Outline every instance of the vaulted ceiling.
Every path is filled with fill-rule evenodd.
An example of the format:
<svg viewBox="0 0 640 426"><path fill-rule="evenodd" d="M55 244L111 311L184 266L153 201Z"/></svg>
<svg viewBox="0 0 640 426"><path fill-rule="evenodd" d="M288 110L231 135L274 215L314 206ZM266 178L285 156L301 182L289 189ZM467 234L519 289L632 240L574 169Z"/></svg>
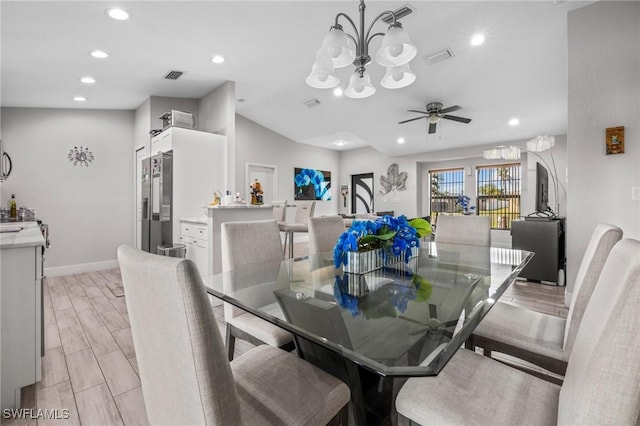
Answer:
<svg viewBox="0 0 640 426"><path fill-rule="evenodd" d="M383 89L379 83L385 70L375 62L367 66L377 91L372 97L360 100L334 96L331 90L316 90L304 84L316 52L338 11L358 19L358 1L193 1L121 1L116 4L130 13L129 21L115 21L104 12L116 3L99 1L4 1L0 4L2 24L2 106L64 108L135 109L150 96L200 98L228 79L236 82L237 112L295 141L333 149L349 149L369 145L385 153L398 155L525 139L541 134L565 134L567 117L566 63L567 57L566 12L581 6L586 2L538 1L457 2L415 1L408 3L415 10L401 21L419 52L410 64L418 79L411 86L396 90ZM469 125L441 119L436 133L428 136L426 119L400 125L396 123L417 116L408 109L424 110L426 104L435 101L464 107L453 114L473 119ZM405 5L405 1L367 1L367 26L382 10L394 10ZM453 57L431 65L424 58L449 48ZM110 53L110 58L98 60L88 54L96 48ZM487 41L475 47L469 43L472 35L482 33ZM344 88L353 68L337 69ZM174 82L163 78L172 69L185 73ZM224 55L225 63L217 65L210 60L214 54ZM92 76L97 82L88 86L79 81L84 76ZM316 99L320 103L311 109L305 102ZM72 99L78 95L88 98L80 104ZM376 51L381 39L373 40L371 50ZM514 127L507 123L517 117L521 123ZM385 32L387 26L379 22L375 28ZM405 144L396 143L401 136Z"/></svg>

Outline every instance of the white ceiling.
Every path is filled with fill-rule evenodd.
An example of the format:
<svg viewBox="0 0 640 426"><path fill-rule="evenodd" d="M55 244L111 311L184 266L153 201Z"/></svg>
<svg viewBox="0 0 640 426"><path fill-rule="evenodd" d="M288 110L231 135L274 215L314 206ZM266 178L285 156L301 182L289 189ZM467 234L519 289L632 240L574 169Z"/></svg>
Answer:
<svg viewBox="0 0 640 426"><path fill-rule="evenodd" d="M360 100L334 97L331 91L312 89L304 82L324 35L338 12L345 12L357 21L358 1L224 1L112 1L1 1L2 29L2 106L62 108L135 109L150 96L200 98L226 80L236 81L237 112L295 141L333 149L349 149L369 145L391 156L526 139L539 134L566 134L567 111L566 50L566 12L581 6L586 2L544 1L457 2L409 1L416 11L401 20L419 52L411 64L418 80L406 89L388 90L379 85L384 70L374 62L368 67L377 90L375 96ZM453 114L474 119L469 125L441 119L436 134L427 135L426 119L400 125L396 122L417 116L407 109L423 109L431 101L464 107ZM400 8L406 1L368 1L366 25L380 12ZM452 49L455 57L434 65L427 65L423 58L446 48ZM106 8L120 5L132 15L129 21L114 21L105 15ZM472 34L483 32L487 42L476 48L469 44ZM108 51L112 57L100 61L88 55L94 48ZM162 80L169 69L185 72L178 81ZM347 82L353 67L337 70L342 82ZM214 54L223 54L226 62L220 66L209 61ZM88 74L98 81L89 87L78 80ZM309 109L303 102L316 98L321 104ZM82 105L71 99L78 94L89 98ZM512 128L506 123L517 116L522 124ZM372 41L372 52L376 51L381 38ZM339 139L347 141L342 148L332 143ZM404 136L406 143L398 146L396 138ZM384 23L375 28L385 31Z"/></svg>

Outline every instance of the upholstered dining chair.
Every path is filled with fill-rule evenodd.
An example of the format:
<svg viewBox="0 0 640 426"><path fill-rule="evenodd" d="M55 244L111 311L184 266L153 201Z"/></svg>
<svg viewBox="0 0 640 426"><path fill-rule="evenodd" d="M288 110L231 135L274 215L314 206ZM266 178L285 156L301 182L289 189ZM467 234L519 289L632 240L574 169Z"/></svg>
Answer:
<svg viewBox="0 0 640 426"><path fill-rule="evenodd" d="M275 200L271 202L271 203L273 207L272 211L273 213L273 219L277 221L279 224L285 222L286 214L287 200L279 201L275 201Z"/></svg>
<svg viewBox="0 0 640 426"><path fill-rule="evenodd" d="M561 387L465 349L458 350L438 377L410 378L397 394L396 405L400 425L408 420L422 425L463 424L485 425L490 424L512 425L529 424L544 425L569 424L626 425L637 424L640 405L640 285L640 240L624 239L617 243L608 257L593 294L587 306L575 339L574 347L569 358L565 379Z"/></svg>
<svg viewBox="0 0 640 426"><path fill-rule="evenodd" d="M223 223L221 229L221 247L222 271L226 272L249 266L271 264L284 260L279 229L276 220L266 220L262 221L246 221ZM289 350L294 350L293 338L290 333L251 314L229 304L224 304L224 317L227 324L226 343L229 361L233 359L236 338L240 338L256 345L264 344ZM238 286L247 284L231 280L224 283L226 291L233 291Z"/></svg>
<svg viewBox="0 0 640 426"><path fill-rule="evenodd" d="M481 346L486 356L491 356L492 351L508 354L532 363L557 374L564 375L568 359L574 344L577 331L606 261L613 247L622 237L623 231L618 227L607 224L599 224L595 228L580 265L573 290L571 303L567 319L533 311L506 303L497 303L477 327L472 336L467 347Z"/></svg>
<svg viewBox="0 0 640 426"><path fill-rule="evenodd" d="M488 216L469 215L439 215L437 219L434 242L473 245L489 246L491 244L490 219Z"/></svg>
<svg viewBox="0 0 640 426"><path fill-rule="evenodd" d="M150 425L231 425L322 424L339 419L346 425L346 406L350 397L349 389L344 383L290 353L264 345L252 349L230 363L226 358L222 338L197 268L193 261L149 254L129 246L119 246L118 253L145 406Z"/></svg>
<svg viewBox="0 0 640 426"><path fill-rule="evenodd" d="M308 233L308 221L310 217L313 217L315 209L316 201L311 202L313 203L303 205L297 204L295 218L293 223L279 223L279 230L285 232L285 241L283 251L283 253L287 251L287 242L288 244L289 257L293 258L293 253L294 233L301 232Z"/></svg>
<svg viewBox="0 0 640 426"><path fill-rule="evenodd" d="M310 254L329 251L333 250L339 237L345 230L344 219L340 216L324 216L322 217L313 217L309 218L309 244Z"/></svg>

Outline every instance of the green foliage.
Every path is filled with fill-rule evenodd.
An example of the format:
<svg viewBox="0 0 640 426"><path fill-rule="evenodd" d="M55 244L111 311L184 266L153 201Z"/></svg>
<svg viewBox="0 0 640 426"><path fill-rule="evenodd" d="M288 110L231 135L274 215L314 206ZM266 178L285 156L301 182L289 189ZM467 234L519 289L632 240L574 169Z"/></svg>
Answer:
<svg viewBox="0 0 640 426"><path fill-rule="evenodd" d="M416 229L417 236L420 238L431 234L432 230L431 226L429 222L422 218L415 218L408 222L409 225Z"/></svg>

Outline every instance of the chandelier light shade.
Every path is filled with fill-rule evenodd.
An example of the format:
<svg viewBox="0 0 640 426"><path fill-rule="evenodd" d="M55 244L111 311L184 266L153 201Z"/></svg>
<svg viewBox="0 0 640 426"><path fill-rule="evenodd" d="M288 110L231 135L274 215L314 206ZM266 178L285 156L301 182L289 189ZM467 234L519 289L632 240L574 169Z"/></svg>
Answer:
<svg viewBox="0 0 640 426"><path fill-rule="evenodd" d="M364 0L360 0L359 9L359 26L346 13L337 13L334 24L325 36L321 47L316 56L316 60L306 81L309 86L322 89L333 88L340 84L340 79L334 74L335 68L341 68L353 64L355 69L344 92L346 96L353 98L364 98L373 95L376 90L366 69L371 60L369 53L369 45L375 37L382 36L381 48L374 56L377 63L387 68L386 72L381 82L382 87L389 89L396 89L406 87L415 81L416 77L407 64L417 55L417 49L410 41L409 36L400 23L396 21L396 15L391 11L384 11L376 17L365 32L365 5ZM378 32L372 33L373 26L384 17L390 17L392 21L386 33ZM347 33L339 22L340 18L346 20L353 30L353 34Z"/></svg>
<svg viewBox="0 0 640 426"><path fill-rule="evenodd" d="M356 71L351 76L349 84L347 88L344 93L347 96L351 98L364 98L368 97L372 95L376 92L376 89L371 82L370 76L366 72L362 75Z"/></svg>
<svg viewBox="0 0 640 426"><path fill-rule="evenodd" d="M387 67L387 70L381 82L381 86L388 89L393 89L405 87L413 83L416 79L416 75L409 69L408 63L403 65L394 67Z"/></svg>
<svg viewBox="0 0 640 426"><path fill-rule="evenodd" d="M541 152L546 151L552 148L555 144L555 136L550 136L545 135L543 136L538 136L534 138L527 142L527 150L531 152Z"/></svg>

